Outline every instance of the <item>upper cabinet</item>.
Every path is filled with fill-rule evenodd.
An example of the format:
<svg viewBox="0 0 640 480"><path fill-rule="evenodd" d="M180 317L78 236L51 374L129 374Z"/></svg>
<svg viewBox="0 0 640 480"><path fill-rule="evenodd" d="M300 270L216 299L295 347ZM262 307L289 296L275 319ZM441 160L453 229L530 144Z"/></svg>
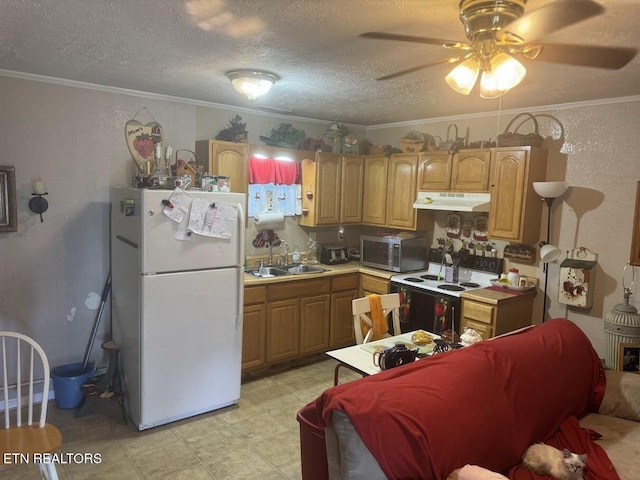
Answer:
<svg viewBox="0 0 640 480"><path fill-rule="evenodd" d="M248 168L247 164L248 146L247 144L213 140L201 140L196 142L196 157L200 163L204 163L206 169L212 175L221 175L230 177L231 187L231 192L248 193Z"/></svg>
<svg viewBox="0 0 640 480"><path fill-rule="evenodd" d="M491 159L491 151L487 149L463 150L453 155L446 152L424 152L419 154L418 160L417 189L423 191L436 191L488 192L490 175Z"/></svg>
<svg viewBox="0 0 640 480"><path fill-rule="evenodd" d="M373 225L385 225L386 221L386 209L387 205L386 198L387 170L389 158L382 156L369 156L365 157L364 172L363 197L362 223Z"/></svg>
<svg viewBox="0 0 640 480"><path fill-rule="evenodd" d="M447 191L451 189L452 162L452 156L447 152L426 152L420 155L418 162L417 189L423 191Z"/></svg>
<svg viewBox="0 0 640 480"><path fill-rule="evenodd" d="M364 168L365 156L345 155L342 159L342 165L341 198L340 219L342 224L358 224L362 222L363 201Z"/></svg>
<svg viewBox="0 0 640 480"><path fill-rule="evenodd" d="M301 163L302 173L302 202L303 214L298 220L298 224L306 226L331 225L340 223L340 214L342 171L342 155L335 153L317 153L315 159L303 159Z"/></svg>
<svg viewBox="0 0 640 480"><path fill-rule="evenodd" d="M489 185L491 161L491 151L487 149L473 149L469 150L461 150L453 156L453 165L451 177L451 190L455 191L474 192L485 192L489 191Z"/></svg>
<svg viewBox="0 0 640 480"><path fill-rule="evenodd" d="M362 223L406 230L414 230L423 229L427 226L427 222L433 221L431 213L423 210L419 211L413 208L417 193L418 161L420 154L394 154L389 157L379 156L365 156L364 177L364 198Z"/></svg>
<svg viewBox="0 0 640 480"><path fill-rule="evenodd" d="M387 192L387 208L386 206L387 217L386 226L405 229L416 229L416 224L417 210L412 207L416 199L416 187L418 155L414 154L395 154L390 157L388 167Z"/></svg>
<svg viewBox="0 0 640 480"><path fill-rule="evenodd" d="M539 242L540 227L543 203L541 199L534 191L532 181L545 181L546 173L547 154L546 150L533 147L503 147L493 149L493 171L490 188L491 196L488 231L489 237L519 243L533 245Z"/></svg>

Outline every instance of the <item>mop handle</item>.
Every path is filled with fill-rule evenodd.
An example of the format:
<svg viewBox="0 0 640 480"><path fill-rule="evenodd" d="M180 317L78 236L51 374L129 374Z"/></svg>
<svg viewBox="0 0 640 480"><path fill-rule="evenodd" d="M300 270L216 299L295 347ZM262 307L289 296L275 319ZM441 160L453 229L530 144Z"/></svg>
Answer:
<svg viewBox="0 0 640 480"><path fill-rule="evenodd" d="M110 290L111 284L111 273L109 272L108 276L103 289L100 306L95 320L91 335L90 341L86 351L83 363L82 373L85 373L89 358L93 345L97 332L99 324L104 308Z"/></svg>

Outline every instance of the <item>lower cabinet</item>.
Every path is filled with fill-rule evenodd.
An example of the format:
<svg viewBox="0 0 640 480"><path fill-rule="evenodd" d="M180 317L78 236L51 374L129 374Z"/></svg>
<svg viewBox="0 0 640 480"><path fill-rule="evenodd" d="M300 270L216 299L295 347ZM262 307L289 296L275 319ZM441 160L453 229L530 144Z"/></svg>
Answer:
<svg viewBox="0 0 640 480"><path fill-rule="evenodd" d="M535 291L527 294L510 294L484 289L461 293L461 333L466 328L471 328L477 331L484 340L530 325L532 321L533 302L535 297Z"/></svg>
<svg viewBox="0 0 640 480"><path fill-rule="evenodd" d="M242 351L242 370L263 366L266 360L265 353L266 347L265 343L267 310L266 307L266 286L256 286L254 287L245 287L244 293L243 328Z"/></svg>
<svg viewBox="0 0 640 480"><path fill-rule="evenodd" d="M243 372L284 362L336 348L355 344L351 303L353 299L357 297L360 278L360 274L346 274L329 277L291 281L265 285L245 287L242 365Z"/></svg>
<svg viewBox="0 0 640 480"><path fill-rule="evenodd" d="M330 348L338 348L355 344L355 338L353 325L352 300L358 298L359 278L360 274L351 274L332 278L331 309L330 336Z"/></svg>
<svg viewBox="0 0 640 480"><path fill-rule="evenodd" d="M369 294L380 294L380 295L389 293L389 289L390 281L386 279L374 275L360 274L360 293L359 297L363 297Z"/></svg>

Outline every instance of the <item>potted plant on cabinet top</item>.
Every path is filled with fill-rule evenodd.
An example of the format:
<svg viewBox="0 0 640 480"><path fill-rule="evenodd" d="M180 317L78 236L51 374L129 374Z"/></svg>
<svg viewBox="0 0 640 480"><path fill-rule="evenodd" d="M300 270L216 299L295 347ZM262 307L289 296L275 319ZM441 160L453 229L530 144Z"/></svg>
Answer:
<svg viewBox="0 0 640 480"><path fill-rule="evenodd" d="M239 143L248 143L248 133L246 129L246 123L243 123L241 118L237 113L230 121L228 126L220 131L215 138L217 140L229 141Z"/></svg>

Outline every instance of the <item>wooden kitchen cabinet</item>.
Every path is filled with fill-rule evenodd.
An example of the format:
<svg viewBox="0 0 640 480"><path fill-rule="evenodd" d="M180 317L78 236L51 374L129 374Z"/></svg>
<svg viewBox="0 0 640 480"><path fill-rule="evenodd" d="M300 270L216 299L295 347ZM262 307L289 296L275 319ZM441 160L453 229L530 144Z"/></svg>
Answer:
<svg viewBox="0 0 640 480"><path fill-rule="evenodd" d="M355 344L355 337L353 329L352 300L359 297L358 296L360 274L348 274L332 278L331 297L331 311L330 344L330 348L339 348Z"/></svg>
<svg viewBox="0 0 640 480"><path fill-rule="evenodd" d="M302 280L269 285L267 292L268 303L267 308L266 357L267 364L295 358L303 354L326 350L329 345L330 297L330 278L320 278L309 280Z"/></svg>
<svg viewBox="0 0 640 480"><path fill-rule="evenodd" d="M305 159L301 161L303 198L302 207L306 214L297 219L300 225L307 226L333 225L355 223L360 223L362 219L364 164L364 156L349 156L336 153L317 153L315 159Z"/></svg>
<svg viewBox="0 0 640 480"><path fill-rule="evenodd" d="M299 353L300 319L300 303L298 299L290 299L273 302L269 302L267 306L267 325L266 348L266 359L267 363L271 363L296 357Z"/></svg>
<svg viewBox="0 0 640 480"><path fill-rule="evenodd" d="M385 294L389 293L390 280L376 276L375 275L361 274L360 277L360 293L359 297L363 297L369 294Z"/></svg>
<svg viewBox="0 0 640 480"><path fill-rule="evenodd" d="M489 191L489 186L491 163L491 150L485 149L471 149L458 151L453 157L451 179L451 191L476 192L485 192Z"/></svg>
<svg viewBox="0 0 640 480"><path fill-rule="evenodd" d="M364 169L365 156L346 155L342 157L342 172L340 202L341 203L340 214L340 224L358 224L362 222L363 201Z"/></svg>
<svg viewBox="0 0 640 480"><path fill-rule="evenodd" d="M362 223L372 225L386 225L387 191L387 178L388 158L384 156L368 156L365 158L364 171Z"/></svg>
<svg viewBox="0 0 640 480"><path fill-rule="evenodd" d="M417 216L418 210L414 209L413 205L416 199L416 190L418 154L393 154L389 159L388 169L387 188L386 225L389 227L409 230L416 229Z"/></svg>
<svg viewBox="0 0 640 480"><path fill-rule="evenodd" d="M535 297L535 290L525 294L515 294L485 289L480 289L461 293L461 333L466 328L473 328L482 336L483 340L530 325L532 321L533 302Z"/></svg>
<svg viewBox="0 0 640 480"><path fill-rule="evenodd" d="M330 322L330 317L331 311L330 307L331 301L330 294L324 294L301 298L300 303L300 353L305 354L325 351L329 348Z"/></svg>
<svg viewBox="0 0 640 480"><path fill-rule="evenodd" d="M531 147L504 147L495 149L492 168L493 172L490 188L491 196L489 216L488 232L489 238L533 245L540 241L540 227L543 203L542 199L536 194L533 188L533 181L544 181L546 176L547 150Z"/></svg>
<svg viewBox="0 0 640 480"><path fill-rule="evenodd" d="M221 175L230 177L231 188L231 192L248 193L248 165L247 161L248 149L248 144L214 140L201 140L196 142L196 156L199 163L203 163L207 171L211 175Z"/></svg>
<svg viewBox="0 0 640 480"><path fill-rule="evenodd" d="M420 155L418 162L417 185L417 189L423 191L432 191L434 192L447 191L451 189L451 181L453 162L452 156L447 152L425 152Z"/></svg>
<svg viewBox="0 0 640 480"><path fill-rule="evenodd" d="M242 370L258 367L264 364L266 360L265 351L266 319L266 286L256 286L254 287L245 287L244 292L243 327L242 352Z"/></svg>

